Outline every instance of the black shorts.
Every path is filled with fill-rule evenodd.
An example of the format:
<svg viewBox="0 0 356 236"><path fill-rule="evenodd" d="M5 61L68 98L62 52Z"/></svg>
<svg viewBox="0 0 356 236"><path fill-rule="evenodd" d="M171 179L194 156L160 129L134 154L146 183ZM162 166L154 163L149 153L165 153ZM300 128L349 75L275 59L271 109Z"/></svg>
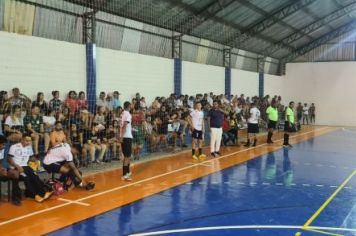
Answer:
<svg viewBox="0 0 356 236"><path fill-rule="evenodd" d="M297 131L295 125L296 124L290 124L289 121L285 121L284 127L284 131L287 132L295 132Z"/></svg>
<svg viewBox="0 0 356 236"><path fill-rule="evenodd" d="M268 123L268 129L276 129L277 121L275 121L269 120Z"/></svg>
<svg viewBox="0 0 356 236"><path fill-rule="evenodd" d="M57 163L53 163L49 165L43 164L43 168L49 173L60 173L60 168L66 163L64 162L55 162Z"/></svg>
<svg viewBox="0 0 356 236"><path fill-rule="evenodd" d="M203 132L198 130L196 130L194 129L192 133L192 138L195 139L202 140L203 136Z"/></svg>
<svg viewBox="0 0 356 236"><path fill-rule="evenodd" d="M251 133L259 133L259 128L258 124L252 123L248 123L248 131L246 132Z"/></svg>
<svg viewBox="0 0 356 236"><path fill-rule="evenodd" d="M123 138L122 146L122 150L124 157L131 157L132 153L132 139L130 138Z"/></svg>

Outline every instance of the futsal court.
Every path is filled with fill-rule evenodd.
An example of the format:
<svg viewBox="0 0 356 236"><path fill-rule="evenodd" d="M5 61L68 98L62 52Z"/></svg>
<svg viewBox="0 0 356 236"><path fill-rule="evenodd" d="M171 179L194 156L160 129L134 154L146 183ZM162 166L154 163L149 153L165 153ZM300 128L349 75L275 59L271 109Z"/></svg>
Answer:
<svg viewBox="0 0 356 236"><path fill-rule="evenodd" d="M278 236L307 236L311 235L356 236L356 0L0 0L0 235L101 236L127 235Z"/></svg>
<svg viewBox="0 0 356 236"><path fill-rule="evenodd" d="M292 138L293 148L280 148L280 140L273 145L261 144L255 148L232 148L224 151L224 155L218 158L208 159L204 162L194 163L188 153L170 157L134 166L135 178L132 183L122 183L117 170L90 177L98 181L96 190L90 193L74 190L60 197L52 199L39 208L30 200L18 211L11 210L11 216L1 222L1 228L12 235L25 234L29 232L36 234L65 235L158 235L162 234L175 235L293 235L297 234L306 235L355 235L355 215L355 166L353 162L355 147L344 140L356 139L355 130L324 127L307 128ZM51 223L42 224L42 218Z"/></svg>

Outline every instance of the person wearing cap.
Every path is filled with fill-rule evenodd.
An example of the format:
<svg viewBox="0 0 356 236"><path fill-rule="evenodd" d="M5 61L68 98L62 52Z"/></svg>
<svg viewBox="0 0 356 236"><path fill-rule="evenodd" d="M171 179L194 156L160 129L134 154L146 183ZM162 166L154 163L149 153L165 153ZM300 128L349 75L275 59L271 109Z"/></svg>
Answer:
<svg viewBox="0 0 356 236"><path fill-rule="evenodd" d="M113 109L117 109L118 107L122 107L121 100L120 102L119 95L121 95L118 91L114 91L113 94L113 98L112 103Z"/></svg>

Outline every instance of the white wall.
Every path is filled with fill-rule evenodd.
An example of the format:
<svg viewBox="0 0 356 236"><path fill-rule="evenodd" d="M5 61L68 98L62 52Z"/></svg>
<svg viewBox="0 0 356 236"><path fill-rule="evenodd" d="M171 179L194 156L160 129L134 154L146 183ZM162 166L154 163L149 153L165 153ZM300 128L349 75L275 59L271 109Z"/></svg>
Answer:
<svg viewBox="0 0 356 236"><path fill-rule="evenodd" d="M183 61L182 66L182 94L194 95L198 93L207 93L212 92L216 94L225 94L225 69L222 67L213 66L195 63Z"/></svg>
<svg viewBox="0 0 356 236"><path fill-rule="evenodd" d="M174 64L173 60L157 57L143 55L121 51L99 48L97 48L97 94L101 91L110 92L117 90L121 93L121 101L129 100L138 92L146 98L146 102L152 102L156 96L166 96L173 93L174 87L173 82Z"/></svg>
<svg viewBox="0 0 356 236"><path fill-rule="evenodd" d="M356 73L356 62L322 62L320 63L295 63L287 64L287 67L285 83L285 89L287 94L286 98L291 100L311 103L313 101L316 105L316 118L317 124L324 125L356 126L356 110L353 102L356 101L356 94L355 90L356 86L356 81L355 77Z"/></svg>
<svg viewBox="0 0 356 236"><path fill-rule="evenodd" d="M9 33L4 32L0 32L0 84L1 90L9 91L15 87L20 88L20 91L32 98L36 97L37 92L41 91L45 93L46 99L52 98L51 91L55 90L59 90L63 99L69 90L85 91L86 70L85 57L85 47L82 45L40 38Z"/></svg>
<svg viewBox="0 0 356 236"><path fill-rule="evenodd" d="M271 97L275 96L275 95L284 97L284 83L285 79L284 76L277 76L273 75L265 74L264 89L264 94L266 95L270 95Z"/></svg>
<svg viewBox="0 0 356 236"><path fill-rule="evenodd" d="M231 93L234 95L239 95L244 94L246 98L247 97L249 96L249 97L258 95L258 88L259 84L258 73L254 72L245 71L236 69L232 69L231 72Z"/></svg>

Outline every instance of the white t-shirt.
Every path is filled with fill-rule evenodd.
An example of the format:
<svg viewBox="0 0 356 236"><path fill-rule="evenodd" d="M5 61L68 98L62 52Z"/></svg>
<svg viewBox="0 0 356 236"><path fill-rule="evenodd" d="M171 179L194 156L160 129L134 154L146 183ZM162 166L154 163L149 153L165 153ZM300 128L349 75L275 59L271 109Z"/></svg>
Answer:
<svg viewBox="0 0 356 236"><path fill-rule="evenodd" d="M47 165L49 165L58 162L68 161L73 161L73 154L72 156L70 145L66 143L60 143L62 144L58 144L49 150L43 160L43 163Z"/></svg>
<svg viewBox="0 0 356 236"><path fill-rule="evenodd" d="M19 118L21 119L16 118L14 119L13 120L11 116L8 116L5 121L5 125L8 125L10 128L14 126L23 126L23 119Z"/></svg>
<svg viewBox="0 0 356 236"><path fill-rule="evenodd" d="M24 146L20 143L16 143L18 144L15 144L10 147L9 154L10 155L12 156L12 160L18 165L24 167L22 166L27 166L28 161L30 156L34 155L33 154L33 151L31 145L30 145L23 147Z"/></svg>
<svg viewBox="0 0 356 236"><path fill-rule="evenodd" d="M192 118L193 127L195 130L202 131L204 119L204 115L203 111L193 110L190 114L190 115Z"/></svg>
<svg viewBox="0 0 356 236"><path fill-rule="evenodd" d="M260 112L258 108L254 107L250 109L250 118L248 119L248 123L255 124L257 124L260 116Z"/></svg>
<svg viewBox="0 0 356 236"><path fill-rule="evenodd" d="M123 135L124 138L133 138L132 133L132 118L131 114L127 111L125 111L127 110L123 111L121 119L121 127L123 127L125 123L127 123L126 127L125 132Z"/></svg>
<svg viewBox="0 0 356 236"><path fill-rule="evenodd" d="M57 119L53 116L43 116L43 123L50 124L48 125L53 126L55 124L56 120Z"/></svg>
<svg viewBox="0 0 356 236"><path fill-rule="evenodd" d="M304 115L308 115L309 113L309 107L305 106L303 108L303 113Z"/></svg>

